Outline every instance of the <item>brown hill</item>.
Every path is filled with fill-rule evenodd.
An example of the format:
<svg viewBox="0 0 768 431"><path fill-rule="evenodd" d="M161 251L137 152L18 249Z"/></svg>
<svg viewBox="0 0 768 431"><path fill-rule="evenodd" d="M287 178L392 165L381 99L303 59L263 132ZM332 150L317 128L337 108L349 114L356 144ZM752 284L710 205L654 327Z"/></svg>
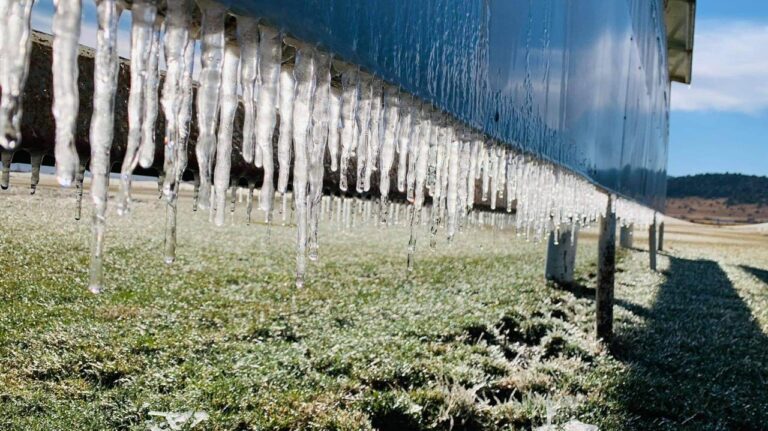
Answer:
<svg viewBox="0 0 768 431"><path fill-rule="evenodd" d="M711 199L695 197L674 198L670 197L667 201L667 207L666 214L670 216L693 222L711 224L727 224L725 225L764 223L768 222L768 205L758 204L736 204L728 205L728 198L711 198Z"/></svg>

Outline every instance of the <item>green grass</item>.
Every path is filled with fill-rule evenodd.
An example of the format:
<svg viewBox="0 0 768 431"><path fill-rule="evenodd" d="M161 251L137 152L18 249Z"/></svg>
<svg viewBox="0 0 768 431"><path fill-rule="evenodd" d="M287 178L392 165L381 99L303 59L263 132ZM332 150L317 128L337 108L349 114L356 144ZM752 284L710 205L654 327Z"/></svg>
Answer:
<svg viewBox="0 0 768 431"><path fill-rule="evenodd" d="M573 417L609 429L759 429L767 423L765 312L753 319L749 310L764 310L768 300L758 278L732 266L729 271L743 275L746 294L726 286L710 263L661 258L666 274L649 274L643 252L622 253L619 278L615 356L592 338L595 242L581 240L578 270L583 287L575 294L543 283L544 246L490 230L468 231L449 246L442 241L435 252L428 250L426 228L421 231L415 272L405 272L406 232L402 227L382 230L359 226L347 232L326 224L321 233L321 261L311 264L306 289L293 287L293 228L243 224L239 207L237 224L215 229L185 201L180 215L178 260L172 267L162 264L163 206L152 199L138 204L131 219L110 218L106 292L95 297L86 290L89 223L71 220L73 200L42 189L37 197L4 195L0 216L0 430L136 429L165 424L150 411L204 411L211 417L194 429L315 430L477 430L528 429L546 423L548 409L560 424ZM687 286L686 274L712 271L705 284Z"/></svg>

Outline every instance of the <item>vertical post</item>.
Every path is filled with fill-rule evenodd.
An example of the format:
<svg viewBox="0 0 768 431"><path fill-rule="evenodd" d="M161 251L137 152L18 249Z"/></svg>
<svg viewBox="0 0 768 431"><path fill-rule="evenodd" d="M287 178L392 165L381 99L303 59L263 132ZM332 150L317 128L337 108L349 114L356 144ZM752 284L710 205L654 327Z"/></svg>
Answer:
<svg viewBox="0 0 768 431"><path fill-rule="evenodd" d="M634 223L629 225L622 225L620 228L620 234L619 243L622 248L626 249L630 249L633 247Z"/></svg>
<svg viewBox="0 0 768 431"><path fill-rule="evenodd" d="M30 154L31 173L30 194L35 194L40 178L40 170L44 154L41 152L34 152Z"/></svg>
<svg viewBox="0 0 768 431"><path fill-rule="evenodd" d="M659 224L658 233L658 247L657 247L659 251L663 251L664 235L664 231L665 225L663 221Z"/></svg>
<svg viewBox="0 0 768 431"><path fill-rule="evenodd" d="M9 185L10 177L10 168L12 161L13 156L14 152L6 150L0 150L0 160L3 166L2 169L2 175L0 179L0 187L4 190L8 189Z"/></svg>
<svg viewBox="0 0 768 431"><path fill-rule="evenodd" d="M165 253L164 262L168 265L172 264L175 260L177 231L177 199L166 201L166 215L165 248Z"/></svg>
<svg viewBox="0 0 768 431"><path fill-rule="evenodd" d="M163 190L165 181L165 172L161 172L158 176L157 186L158 190L158 199L162 199L164 196Z"/></svg>
<svg viewBox="0 0 768 431"><path fill-rule="evenodd" d="M81 218L82 201L84 186L83 184L84 182L85 171L87 166L87 159L81 155L78 168L75 179L76 189L76 205L75 220L80 220Z"/></svg>
<svg viewBox="0 0 768 431"><path fill-rule="evenodd" d="M230 199L230 214L234 214L236 208L237 194L236 195L238 188L238 180L234 179L232 179L230 183L230 190L231 194Z"/></svg>
<svg viewBox="0 0 768 431"><path fill-rule="evenodd" d="M248 190L246 200L246 212L247 224L250 225L251 221L251 217L253 206L253 197L254 191L256 184L254 180L250 179L248 181Z"/></svg>
<svg viewBox="0 0 768 431"><path fill-rule="evenodd" d="M597 338L610 343L612 335L614 291L615 269L616 237L616 216L613 210L613 196L609 196L606 215L600 219L600 234L598 244L598 274L596 296L596 328Z"/></svg>
<svg viewBox="0 0 768 431"><path fill-rule="evenodd" d="M657 267L657 259L656 232L656 216L654 212L653 221L649 227L649 246L650 268L652 271L656 271Z"/></svg>
<svg viewBox="0 0 768 431"><path fill-rule="evenodd" d="M549 238L545 275L546 279L556 283L565 285L573 283L574 279L574 269L576 260L578 227L572 227L564 224L559 231L550 233Z"/></svg>
<svg viewBox="0 0 768 431"><path fill-rule="evenodd" d="M198 204L200 188L201 182L200 175L197 171L193 171L193 178L194 178L193 182L194 186L193 193L193 211L196 212L198 208Z"/></svg>

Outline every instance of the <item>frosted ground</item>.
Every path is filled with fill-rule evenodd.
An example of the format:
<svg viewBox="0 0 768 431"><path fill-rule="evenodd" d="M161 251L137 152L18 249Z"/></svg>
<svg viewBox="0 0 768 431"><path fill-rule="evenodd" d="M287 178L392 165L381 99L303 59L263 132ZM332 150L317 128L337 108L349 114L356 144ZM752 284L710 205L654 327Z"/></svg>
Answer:
<svg viewBox="0 0 768 431"><path fill-rule="evenodd" d="M309 265L305 289L294 288L295 234L293 227L246 225L242 203L222 229L208 223L207 214L191 212L191 200L183 195L179 205L178 261L170 267L163 263L164 208L151 183L143 187L131 218L119 218L109 209L105 293L96 296L87 291L90 223L74 221L74 191L42 187L29 197L25 175L14 174L15 185L0 198L0 429L168 429L177 417L157 412L198 413L196 429L479 430L524 429L576 419L608 429L762 429L768 421L768 238L761 232L694 227L683 223L669 223L666 241L669 252L660 257L660 273L647 271L647 254L641 250L620 252L617 279L617 337L611 352L592 339L596 249L593 231L580 236L578 286L561 290L542 282L544 245L527 243L510 232L477 230L461 233L450 247L441 239L435 251L429 251L426 229L420 232L415 272L406 273L407 229L357 226L349 231L321 224L320 261ZM639 233L635 244L643 248L646 239ZM83 215L91 212L86 198Z"/></svg>

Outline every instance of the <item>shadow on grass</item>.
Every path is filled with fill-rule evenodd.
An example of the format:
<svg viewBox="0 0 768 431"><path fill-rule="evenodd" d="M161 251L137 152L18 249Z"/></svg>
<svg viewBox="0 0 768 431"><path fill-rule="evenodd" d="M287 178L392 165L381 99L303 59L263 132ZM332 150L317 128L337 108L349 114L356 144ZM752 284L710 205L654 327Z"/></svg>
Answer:
<svg viewBox="0 0 768 431"><path fill-rule="evenodd" d="M671 257L669 271L652 307L644 312L647 325L618 329L614 345L616 356L628 364L631 370L616 392L617 401L628 417L625 429L757 430L768 429L768 338L754 321L750 309L739 296L725 273L716 262L704 260L689 260Z"/></svg>
<svg viewBox="0 0 768 431"><path fill-rule="evenodd" d="M589 281L583 278L580 278L572 282L562 282L548 281L549 286L552 288L568 292L574 295L576 298L594 300L596 293L596 289L587 285Z"/></svg>
<svg viewBox="0 0 768 431"><path fill-rule="evenodd" d="M745 265L740 265L741 269L754 276L763 282L768 284L768 270L761 269Z"/></svg>

